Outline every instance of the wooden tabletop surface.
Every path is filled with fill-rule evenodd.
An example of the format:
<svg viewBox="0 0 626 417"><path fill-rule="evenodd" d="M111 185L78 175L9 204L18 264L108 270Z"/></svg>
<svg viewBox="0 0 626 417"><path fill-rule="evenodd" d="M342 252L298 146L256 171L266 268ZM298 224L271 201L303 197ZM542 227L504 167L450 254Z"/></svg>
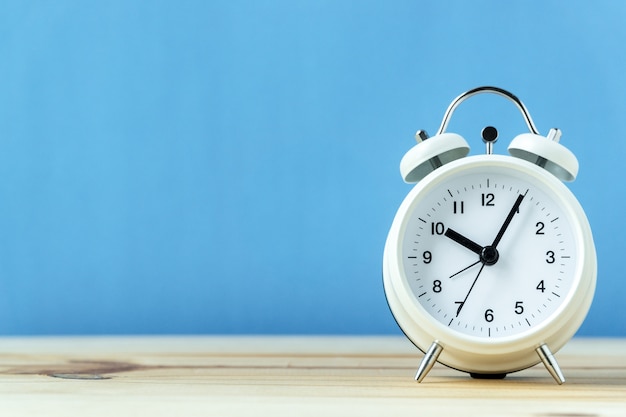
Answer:
<svg viewBox="0 0 626 417"><path fill-rule="evenodd" d="M510 375L504 380L475 380L462 373L437 364L420 385L413 378L422 354L402 337L294 337L208 336L134 337L46 337L0 338L0 416L28 416L186 416L314 416L319 417L342 416L513 416L558 417L626 416L626 339L574 339L555 355L567 379L564 385L557 385L542 364Z"/></svg>

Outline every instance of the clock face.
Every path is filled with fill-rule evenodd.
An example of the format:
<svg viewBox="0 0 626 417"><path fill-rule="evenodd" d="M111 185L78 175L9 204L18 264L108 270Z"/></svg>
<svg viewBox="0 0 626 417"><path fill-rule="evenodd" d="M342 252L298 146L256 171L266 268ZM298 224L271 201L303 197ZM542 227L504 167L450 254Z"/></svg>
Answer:
<svg viewBox="0 0 626 417"><path fill-rule="evenodd" d="M500 166L475 165L466 169L433 181L410 206L405 218L406 226L400 236L399 248L404 278L413 298L427 313L444 326L454 331L473 336L492 339L520 335L533 329L550 319L568 299L576 283L577 254L578 246L570 212L564 203L545 181L517 170L504 168Z"/></svg>

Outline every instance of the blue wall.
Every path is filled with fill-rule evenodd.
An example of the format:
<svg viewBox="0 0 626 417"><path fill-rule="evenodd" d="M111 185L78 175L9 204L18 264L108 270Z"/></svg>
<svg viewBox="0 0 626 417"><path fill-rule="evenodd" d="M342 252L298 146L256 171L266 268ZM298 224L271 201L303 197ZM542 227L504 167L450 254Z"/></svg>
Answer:
<svg viewBox="0 0 626 417"><path fill-rule="evenodd" d="M579 334L601 336L626 336L624 252L626 238L624 177L626 93L626 4L620 2L502 1L121 1L90 2L61 0L0 3L0 334L143 333L399 333L386 306L381 281L382 246L395 211L410 187L402 182L397 167L417 128L435 132L450 101L463 91L481 85L496 85L514 92L525 102L542 133L555 126L563 130L562 142L580 158L580 178L571 186L586 210L597 240L599 277L595 302ZM517 110L499 96L479 96L460 107L448 129L466 136L476 153L482 152L479 129L491 123L501 130L496 152L504 153L509 139L527 130Z"/></svg>

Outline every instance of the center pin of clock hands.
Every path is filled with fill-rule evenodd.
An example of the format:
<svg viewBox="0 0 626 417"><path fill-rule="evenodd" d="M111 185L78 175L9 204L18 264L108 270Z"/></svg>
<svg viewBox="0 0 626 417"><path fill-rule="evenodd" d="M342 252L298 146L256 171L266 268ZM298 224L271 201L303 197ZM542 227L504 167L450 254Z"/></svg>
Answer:
<svg viewBox="0 0 626 417"><path fill-rule="evenodd" d="M454 274L449 277L451 278L461 273L479 263L483 263L474 280L463 301L458 301L455 303L459 304L456 315L458 317L484 268L487 265L494 265L499 260L499 254L497 247L513 218L518 211L522 201L527 194L528 190L523 194L519 194L513 206L509 212L504 222L500 228L492 244L484 247L464 236L452 229L448 228L444 235L475 253L479 255L479 260L473 263Z"/></svg>

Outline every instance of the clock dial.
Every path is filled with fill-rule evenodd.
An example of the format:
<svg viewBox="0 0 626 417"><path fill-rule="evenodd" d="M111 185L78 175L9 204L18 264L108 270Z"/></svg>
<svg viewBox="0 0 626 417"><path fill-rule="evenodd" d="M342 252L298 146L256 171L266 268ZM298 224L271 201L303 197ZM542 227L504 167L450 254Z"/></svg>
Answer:
<svg viewBox="0 0 626 417"><path fill-rule="evenodd" d="M499 338L523 334L549 320L568 299L575 284L577 246L569 211L541 180L516 172L478 165L460 175L450 176L433 182L420 199L416 200L408 211L400 248L406 283L414 299L425 311L442 325L454 331L478 337Z"/></svg>

